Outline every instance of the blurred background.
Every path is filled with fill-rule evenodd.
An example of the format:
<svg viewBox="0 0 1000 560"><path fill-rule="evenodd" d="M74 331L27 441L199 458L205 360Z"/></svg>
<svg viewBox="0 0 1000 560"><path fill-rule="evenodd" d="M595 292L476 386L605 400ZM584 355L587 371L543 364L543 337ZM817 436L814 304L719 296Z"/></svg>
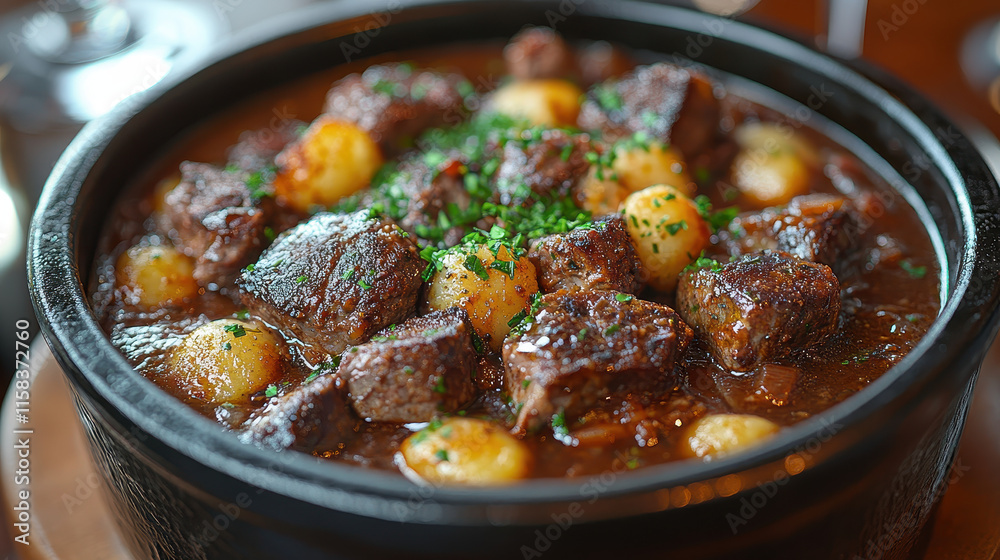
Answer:
<svg viewBox="0 0 1000 560"><path fill-rule="evenodd" d="M84 124L112 109L116 104L151 87L164 78L194 68L206 54L286 13L316 0L5 0L0 3L0 387L7 388L14 370L14 336L16 320L29 319L33 331L37 330L27 292L24 248L28 223L35 203L56 160ZM994 162L1000 161L995 135L1000 134L1000 3L995 0L690 0L673 2L758 23L815 44L845 58L860 57L903 78L937 104L965 130ZM0 559L10 554L0 528ZM373 2L373 11L386 2Z"/></svg>

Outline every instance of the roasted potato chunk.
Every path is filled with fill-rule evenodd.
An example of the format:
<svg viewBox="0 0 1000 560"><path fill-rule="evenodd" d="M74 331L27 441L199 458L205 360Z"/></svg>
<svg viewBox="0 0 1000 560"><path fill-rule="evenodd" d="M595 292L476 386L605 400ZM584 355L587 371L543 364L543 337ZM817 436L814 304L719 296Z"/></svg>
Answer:
<svg viewBox="0 0 1000 560"><path fill-rule="evenodd" d="M275 194L290 206L301 212L308 212L318 207L328 207L368 186L373 176L384 161L378 146L366 132L354 124L337 120L325 114L313 122L300 139L292 143L275 158L279 169L274 181Z"/></svg>
<svg viewBox="0 0 1000 560"><path fill-rule="evenodd" d="M400 447L400 454L407 468L422 479L434 483L456 483L474 485L486 485L510 483L525 477L531 469L532 459L530 452L524 445L501 427L492 422L469 418L450 418L442 420L433 421L424 429L408 437Z"/></svg>
<svg viewBox="0 0 1000 560"><path fill-rule="evenodd" d="M492 101L494 110L516 117L526 118L532 125L543 125L555 127L575 126L580 109L580 102L583 92L571 82L555 79L544 79L542 80L522 80L513 82L497 90Z"/></svg>
<svg viewBox="0 0 1000 560"><path fill-rule="evenodd" d="M123 288L126 300L130 303L150 309L177 302L196 296L200 289L194 278L194 261L170 246L136 246L129 249L118 258L116 268L116 277L118 285Z"/></svg>
<svg viewBox="0 0 1000 560"><path fill-rule="evenodd" d="M622 206L626 225L634 242L641 261L649 276L649 284L657 290L668 292L676 287L679 273L700 255L710 242L710 231L696 204L680 191L671 186L657 185L629 195Z"/></svg>
<svg viewBox="0 0 1000 560"><path fill-rule="evenodd" d="M780 429L778 425L764 418L752 415L740 414L716 414L701 418L689 426L687 433L687 447L683 452L694 457L719 456L743 450L758 444L777 433Z"/></svg>

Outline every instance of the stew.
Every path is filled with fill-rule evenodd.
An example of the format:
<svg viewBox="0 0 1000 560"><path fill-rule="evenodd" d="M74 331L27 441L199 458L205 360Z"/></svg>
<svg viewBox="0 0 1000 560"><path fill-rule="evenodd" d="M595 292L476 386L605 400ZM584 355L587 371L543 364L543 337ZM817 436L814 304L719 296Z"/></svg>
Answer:
<svg viewBox="0 0 1000 560"><path fill-rule="evenodd" d="M855 394L894 365L918 342L938 313L940 270L932 241L914 209L854 155L804 120L738 94L739 84L712 70L650 59L604 42L569 44L551 30L532 27L501 46L487 43L446 51L428 50L354 66L308 80L248 103L190 132L115 209L104 234L91 289L93 304L110 337L141 374L248 443L382 469L437 483L498 484L526 478L577 476L604 471L617 462L630 469L682 459L706 460L740 451Z"/></svg>

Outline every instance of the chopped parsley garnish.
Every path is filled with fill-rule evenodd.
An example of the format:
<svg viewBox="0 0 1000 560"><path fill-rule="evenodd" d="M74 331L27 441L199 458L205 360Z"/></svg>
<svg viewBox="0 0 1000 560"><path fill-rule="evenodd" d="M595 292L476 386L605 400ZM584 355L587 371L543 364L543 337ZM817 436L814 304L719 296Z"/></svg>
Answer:
<svg viewBox="0 0 1000 560"><path fill-rule="evenodd" d="M465 260L463 264L465 268L483 280L489 280L489 274L479 257L473 254L468 256Z"/></svg>
<svg viewBox="0 0 1000 560"><path fill-rule="evenodd" d="M442 462L449 462L449 458L447 450L443 449L438 449L435 453L435 458Z"/></svg>
<svg viewBox="0 0 1000 560"><path fill-rule="evenodd" d="M249 311L246 309L242 309L236 313L236 318L240 320L244 320L244 321L249 319L250 315Z"/></svg>
<svg viewBox="0 0 1000 560"><path fill-rule="evenodd" d="M685 267L683 271L695 270L703 268L707 268L712 272L720 272L722 269L722 265L716 260L706 257L702 254L693 262Z"/></svg>
<svg viewBox="0 0 1000 560"><path fill-rule="evenodd" d="M264 234L266 238L270 241L274 241L275 240L277 235L272 227L269 226L264 228Z"/></svg>
<svg viewBox="0 0 1000 560"><path fill-rule="evenodd" d="M566 421L564 409L559 411L551 417L551 425L555 436L564 437L568 435L568 427Z"/></svg>
<svg viewBox="0 0 1000 560"><path fill-rule="evenodd" d="M526 311L522 309L516 314L507 322L508 326L512 328L520 324L528 315Z"/></svg>
<svg viewBox="0 0 1000 560"><path fill-rule="evenodd" d="M624 105L624 100L612 84L599 84L593 88L592 92L598 104L607 111L619 111L623 109Z"/></svg>
<svg viewBox="0 0 1000 560"><path fill-rule="evenodd" d="M402 371L407 375L413 375L415 371L413 367L407 365L402 368Z"/></svg>
<svg viewBox="0 0 1000 560"><path fill-rule="evenodd" d="M224 331L233 334L234 338L239 338L245 336L247 333L246 329L240 324L229 324L224 326Z"/></svg>
<svg viewBox="0 0 1000 560"><path fill-rule="evenodd" d="M302 275L298 277L295 280L297 284L302 284L309 280L307 275Z"/></svg>
<svg viewBox="0 0 1000 560"><path fill-rule="evenodd" d="M447 392L447 388L445 384L445 379L443 375L437 377L433 390L438 393L443 394Z"/></svg>
<svg viewBox="0 0 1000 560"><path fill-rule="evenodd" d="M495 269L500 271L507 275L508 277L513 278L516 267L516 261L503 261L498 259L493 261L490 265L489 269Z"/></svg>
<svg viewBox="0 0 1000 560"><path fill-rule="evenodd" d="M345 280L349 280L353 277L355 273L355 269L352 268L344 272L341 276L341 278Z"/></svg>
<svg viewBox="0 0 1000 560"><path fill-rule="evenodd" d="M357 281L358 286L362 288L364 290L368 290L372 288L373 287L366 279L362 278Z"/></svg>
<svg viewBox="0 0 1000 560"><path fill-rule="evenodd" d="M615 299L619 302L624 303L631 302L635 297L629 294L619 293L615 293Z"/></svg>
<svg viewBox="0 0 1000 560"><path fill-rule="evenodd" d="M252 264L247 265L244 270L247 272L252 272L256 269L255 264L251 263Z"/></svg>
<svg viewBox="0 0 1000 560"><path fill-rule="evenodd" d="M605 329L604 334L606 336L613 334L621 329L620 325L616 324L614 324Z"/></svg>
<svg viewBox="0 0 1000 560"><path fill-rule="evenodd" d="M473 328L471 335L473 347L477 354L484 354L484 346L482 338L478 334Z"/></svg>
<svg viewBox="0 0 1000 560"><path fill-rule="evenodd" d="M688 229L688 225L685 219L677 222L666 224L663 226L667 233L672 236L676 235L679 231Z"/></svg>
<svg viewBox="0 0 1000 560"><path fill-rule="evenodd" d="M927 266L915 266L908 260L904 260L900 262L900 266L911 278L918 279L923 278L927 272Z"/></svg>
<svg viewBox="0 0 1000 560"><path fill-rule="evenodd" d="M734 206L725 208L712 213L712 205L708 197L704 195L700 195L695 198L699 213L705 219L713 233L726 228L737 215L739 211L738 207Z"/></svg>
<svg viewBox="0 0 1000 560"><path fill-rule="evenodd" d="M278 392L278 386L274 384L267 385L265 392L265 397L270 398L277 396Z"/></svg>
<svg viewBox="0 0 1000 560"><path fill-rule="evenodd" d="M228 341L223 344L223 349L227 351L231 351L232 349L232 344Z"/></svg>
<svg viewBox="0 0 1000 560"><path fill-rule="evenodd" d="M522 380L521 384L522 388L526 389L531 383L531 378L529 377Z"/></svg>

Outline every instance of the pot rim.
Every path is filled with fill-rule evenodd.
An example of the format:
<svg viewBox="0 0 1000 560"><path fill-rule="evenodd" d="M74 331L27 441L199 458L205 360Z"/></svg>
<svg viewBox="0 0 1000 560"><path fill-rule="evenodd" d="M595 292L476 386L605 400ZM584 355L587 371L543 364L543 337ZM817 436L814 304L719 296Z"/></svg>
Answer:
<svg viewBox="0 0 1000 560"><path fill-rule="evenodd" d="M77 262L80 220L77 203L81 189L111 140L138 112L151 110L193 76L238 58L253 59L254 53L280 42L305 45L333 23L374 13L371 5L363 0L314 5L270 25L270 32L254 28L255 36L234 42L196 69L168 81L85 127L58 161L45 187L29 233L28 270L32 300L44 337L77 389L107 411L115 411L139 429L194 461L246 483L321 506L372 517L386 517L385 510L373 510L355 499L355 495L405 501L417 486L395 473L323 461L305 454L275 452L243 443L139 375L112 345L92 312ZM692 460L656 465L623 474L605 496L621 496L687 484L759 467L784 457L831 425L853 426L915 387L945 373L949 365L974 359L977 364L996 330L1000 292L1000 223L990 208L1000 208L1000 190L975 148L963 136L946 147L935 137L934 129L952 125L922 98L881 71L835 59L797 42L749 24L728 20L725 39L777 55L790 64L813 69L877 105L916 139L945 179L955 199L964 233L960 262L947 302L924 338L898 364L860 392L824 412L784 430L767 443L737 455L709 462ZM583 479L536 479L512 486L475 488L436 487L433 499L440 504L535 504L579 500ZM576 16L648 23L696 33L714 16L675 7L630 0L615 2L585 2L577 6ZM511 3L496 1L417 0L394 2L402 14L417 13L423 6L459 10L508 10ZM540 10L558 3L545 0L521 0L517 6Z"/></svg>

